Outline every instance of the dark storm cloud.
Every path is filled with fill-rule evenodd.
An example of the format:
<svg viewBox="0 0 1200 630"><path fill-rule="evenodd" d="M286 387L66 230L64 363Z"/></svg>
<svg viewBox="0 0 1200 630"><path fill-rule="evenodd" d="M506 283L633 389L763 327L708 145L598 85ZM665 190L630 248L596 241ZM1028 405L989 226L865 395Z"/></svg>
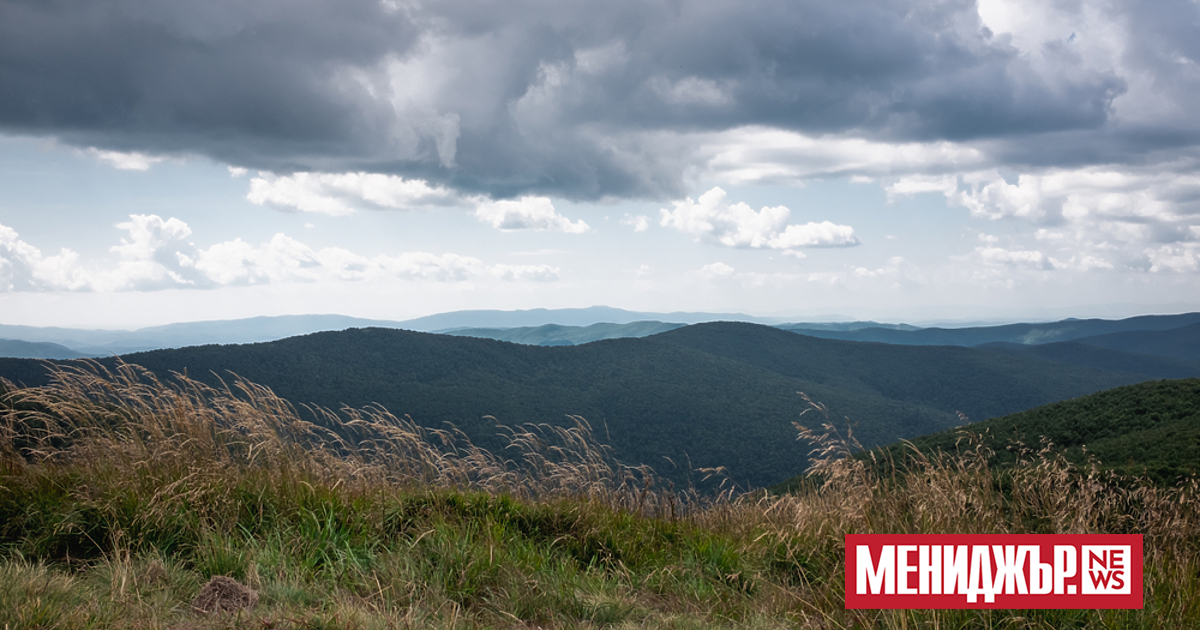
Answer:
<svg viewBox="0 0 1200 630"><path fill-rule="evenodd" d="M811 134L850 133L873 139L984 141L1025 161L1020 148L1045 134L1077 139L1080 162L1098 150L1113 152L1113 101L1128 89L1124 76L1083 63L1066 40L1048 42L1035 61L982 26L974 2L959 0L841 2L790 0L771 2L609 1L388 3L375 0L251 0L181 3L144 0L46 1L0 0L0 128L10 133L55 136L70 144L149 153L200 153L239 166L270 170L367 171L397 173L500 196L539 191L574 198L677 195L690 151L676 132L717 131L757 124ZM1168 35L1135 51L1146 65L1182 55L1195 61L1196 46L1181 18L1196 16L1195 5L1179 1L1130 8L1138 30ZM1188 96L1175 85L1173 99Z"/></svg>
<svg viewBox="0 0 1200 630"><path fill-rule="evenodd" d="M370 154L371 130L387 123L390 113L372 104L362 91L338 78L345 68L370 67L391 52L403 53L417 32L399 13L387 13L373 0L304 1L276 0L246 2L223 0L187 3L122 0L87 2L42 0L0 2L0 120L8 132L59 135L66 141L117 150L160 152L200 152L231 161L308 164L315 160L355 159Z"/></svg>

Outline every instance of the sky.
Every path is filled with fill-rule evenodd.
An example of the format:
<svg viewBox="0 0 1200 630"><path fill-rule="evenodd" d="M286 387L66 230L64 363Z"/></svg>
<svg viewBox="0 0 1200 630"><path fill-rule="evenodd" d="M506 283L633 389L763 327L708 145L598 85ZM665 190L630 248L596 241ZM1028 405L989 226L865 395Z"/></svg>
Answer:
<svg viewBox="0 0 1200 630"><path fill-rule="evenodd" d="M1200 2L1193 0L765 0L406 1L402 0L0 0L0 324L113 328L268 315L327 313L396 320L455 310L610 306L640 311L736 312L801 320L868 319L922 323L1105 317L1200 310Z"/></svg>

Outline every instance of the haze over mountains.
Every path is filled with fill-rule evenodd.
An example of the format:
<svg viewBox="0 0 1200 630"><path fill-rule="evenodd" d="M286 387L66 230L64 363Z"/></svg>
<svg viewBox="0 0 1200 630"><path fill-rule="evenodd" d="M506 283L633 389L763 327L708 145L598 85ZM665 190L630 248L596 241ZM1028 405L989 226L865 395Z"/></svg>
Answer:
<svg viewBox="0 0 1200 630"><path fill-rule="evenodd" d="M784 324L779 327L821 337L860 341L871 341L909 345L948 345L971 346L1000 342L1027 345L1070 341L1110 334L1137 331L1168 331L1200 322L1200 313L1185 313L1174 315L1149 315L1115 320L1093 319L1069 319L1045 323L1023 323L993 326L977 326L958 328L932 327L906 330L883 327L864 327L846 330L824 329L806 324Z"/></svg>
<svg viewBox="0 0 1200 630"><path fill-rule="evenodd" d="M433 315L405 321L375 320L336 315L295 315L181 323L143 328L131 331L0 325L0 340L58 344L71 350L70 356L42 356L50 349L28 350L31 354L21 354L25 349L21 345L0 346L0 356L35 358L97 357L159 349L209 344L250 343L270 341L308 333L370 327L395 328L425 332L458 332L466 329L494 331L519 327L561 326L571 328L605 324L609 325L605 334L586 334L575 337L589 341L608 337L641 336L646 327L623 329L614 326L644 322L685 324L723 320L768 322L772 320L740 314L688 313L642 313L601 306L575 309L538 309L514 311L484 310L459 311ZM501 336L508 333L493 332L474 336ZM545 345L536 335L528 343Z"/></svg>
<svg viewBox="0 0 1200 630"><path fill-rule="evenodd" d="M718 321L736 321L768 324L807 335L836 339L910 345L955 345L1014 344L1021 347L1069 341L1116 350L1170 356L1187 361L1200 360L1200 326L1188 336L1180 328L1200 322L1200 313L1143 316L1117 320L1096 319L955 328L927 327L866 321L832 322L789 322L734 313L648 313L598 306L578 309L537 309L518 311L479 310L450 312L404 321L375 320L336 315L298 315L181 323L124 331L0 325L0 356L27 358L103 357L157 349L209 344L250 343L271 341L308 333L370 327L391 328L489 338L535 345L557 345L587 343L601 339L644 336L689 324ZM31 346L27 344L53 344L57 346Z"/></svg>

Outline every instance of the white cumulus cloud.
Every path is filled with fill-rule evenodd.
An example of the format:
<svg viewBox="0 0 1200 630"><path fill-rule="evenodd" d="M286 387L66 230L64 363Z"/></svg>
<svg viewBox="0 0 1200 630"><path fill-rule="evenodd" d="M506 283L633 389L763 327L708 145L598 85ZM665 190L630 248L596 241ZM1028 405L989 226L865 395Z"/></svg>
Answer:
<svg viewBox="0 0 1200 630"><path fill-rule="evenodd" d="M1200 271L1200 249L1194 243L1183 245L1165 245L1155 248L1147 249L1145 253L1146 257L1150 263L1149 271L1159 273L1194 273Z"/></svg>
<svg viewBox="0 0 1200 630"><path fill-rule="evenodd" d="M338 216L349 215L360 209L390 209L401 210L433 206L454 205L460 203L458 195L446 188L430 186L427 182L417 179L405 179L397 176L367 173L316 173L300 172L285 177L262 173L251 180L247 199L253 203L284 209Z"/></svg>
<svg viewBox="0 0 1200 630"><path fill-rule="evenodd" d="M729 278L735 275L736 269L731 266L720 261L705 265L701 269L701 274L709 278Z"/></svg>
<svg viewBox="0 0 1200 630"><path fill-rule="evenodd" d="M165 157L153 156L138 152L123 152L102 150L94 148L87 148L86 153L90 156L100 160L120 170L127 170L146 171L154 164L165 160Z"/></svg>
<svg viewBox="0 0 1200 630"><path fill-rule="evenodd" d="M488 264L478 258L452 253L410 252L365 256L340 247L314 248L281 232L258 244L237 238L201 248L188 240L193 230L179 218L164 219L156 215L131 215L128 221L116 225L127 234L110 250L115 256L108 266L97 261L83 262L77 253L65 249L55 256L44 256L39 249L20 239L16 231L0 224L0 291L149 291L186 288L198 289L278 283L337 282L391 282L402 281L444 283L489 282L552 282L559 279L560 268L548 265Z"/></svg>
<svg viewBox="0 0 1200 630"><path fill-rule="evenodd" d="M633 228L634 232L644 232L648 230L650 225L650 217L643 215L634 215L626 214L620 224L629 226Z"/></svg>
<svg viewBox="0 0 1200 630"><path fill-rule="evenodd" d="M480 220L501 231L532 230L571 233L581 233L589 231L590 227L582 220L572 222L558 213L548 197L524 197L512 200L480 200L474 214Z"/></svg>
<svg viewBox="0 0 1200 630"><path fill-rule="evenodd" d="M1157 273L1190 270L1195 246L1200 243L1200 176L1113 166L1094 166L1075 168L1049 168L1005 175L993 169L938 177L905 176L885 185L890 199L920 192L940 192L951 205L966 209L975 219L1004 222L1016 228L1013 242L1001 248L995 236L979 236L989 246L976 249L984 262L1044 269L1068 269L1077 271L1114 270Z"/></svg>
<svg viewBox="0 0 1200 630"><path fill-rule="evenodd" d="M803 225L788 225L790 210L785 206L765 207L757 212L744 202L730 203L724 190L715 186L694 201L690 198L675 202L673 210L661 209L661 225L694 235L707 241L730 247L745 248L766 248L788 250L800 247L833 247L858 245L859 241L850 226L837 225L827 221L820 223L811 222Z"/></svg>
<svg viewBox="0 0 1200 630"><path fill-rule="evenodd" d="M821 247L857 245L859 242L850 226L838 225L827 220L820 223L810 222L803 225L789 225L780 233L769 241L769 246L776 249L789 249L803 247Z"/></svg>
<svg viewBox="0 0 1200 630"><path fill-rule="evenodd" d="M176 218L163 219L156 215L130 215L130 220L115 226L128 232L128 236L110 250L120 258L116 268L106 272L97 272L91 281L98 290L154 290L182 286L199 287L212 286L212 281L194 266L199 254L194 246L186 240L192 230L182 221Z"/></svg>
<svg viewBox="0 0 1200 630"><path fill-rule="evenodd" d="M87 277L78 267L78 254L65 248L57 255L46 256L36 247L20 239L16 230L0 224L0 291L30 291L59 289L64 290L84 290L90 287Z"/></svg>
<svg viewBox="0 0 1200 630"><path fill-rule="evenodd" d="M477 195L465 196L456 191L440 186L431 186L425 180L403 178L391 175L364 173L300 173L284 176L262 173L251 179L247 199L253 203L283 209L337 216L351 215L361 209L402 210L452 206L474 206L474 216L502 231L527 230L578 233L590 231L590 227L582 220L572 221L559 214L548 197L527 196L510 200L493 200Z"/></svg>

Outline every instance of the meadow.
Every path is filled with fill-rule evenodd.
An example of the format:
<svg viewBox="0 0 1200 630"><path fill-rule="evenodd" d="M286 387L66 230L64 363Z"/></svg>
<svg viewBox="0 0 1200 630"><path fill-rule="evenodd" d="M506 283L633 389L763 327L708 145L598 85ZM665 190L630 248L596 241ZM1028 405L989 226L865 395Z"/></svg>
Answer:
<svg viewBox="0 0 1200 630"><path fill-rule="evenodd" d="M0 624L7 628L793 628L1174 628L1200 626L1200 484L1192 477L1167 485L1070 461L1053 444L1013 445L1014 461L997 467L990 442L964 433L954 448L934 453L894 449L886 462L854 454L855 439L818 404L797 398L797 436L812 446L809 475L791 493L780 495L731 487L704 493L661 480L648 466L622 466L581 417L568 426L496 427L509 447L495 452L477 448L452 428L428 429L379 407L328 409L293 405L262 386L234 378L217 388L179 375L163 380L133 365L80 363L56 367L49 386L22 389L5 382L0 417ZM1139 533L1145 537L1145 608L1137 611L847 611L843 605L843 536L848 533ZM256 606L229 612L203 612L195 597L213 576L229 576L255 591ZM721 470L695 470L698 481Z"/></svg>

